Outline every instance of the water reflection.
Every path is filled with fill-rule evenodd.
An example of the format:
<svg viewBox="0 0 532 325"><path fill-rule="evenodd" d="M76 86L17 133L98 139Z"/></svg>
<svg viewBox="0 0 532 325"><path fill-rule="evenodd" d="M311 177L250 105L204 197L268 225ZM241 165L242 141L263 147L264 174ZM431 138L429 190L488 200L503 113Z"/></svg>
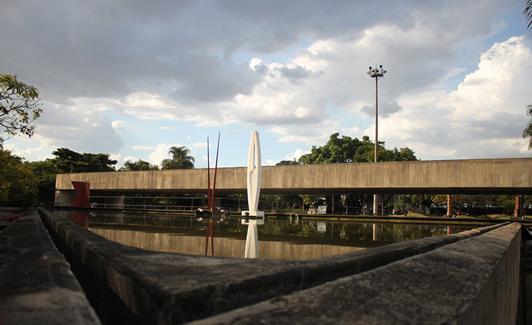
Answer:
<svg viewBox="0 0 532 325"><path fill-rule="evenodd" d="M97 234L109 239L126 245L150 250L168 252L197 255L204 255L205 237L171 233L157 233L142 231L101 228L91 228L90 229ZM262 240L258 242L260 255L261 258L272 259L294 260L299 259L312 259L324 256L341 254L356 251L363 249L359 247L343 246L320 244L302 244L295 242L269 241ZM245 248L245 238L214 237L214 256L237 257L243 257Z"/></svg>
<svg viewBox="0 0 532 325"><path fill-rule="evenodd" d="M379 246L395 242L433 236L443 236L471 228L443 225L425 225L390 223L364 223L352 221L316 221L298 217L279 219L268 218L263 226L258 227L260 257L268 259L309 259L361 250L365 248ZM56 211L77 223L108 239L127 245L151 250L199 255L204 255L206 224L197 221L195 216L182 216L158 214L91 212L90 218L88 212ZM223 220L215 224L214 256L244 257L247 225L241 225L239 218Z"/></svg>

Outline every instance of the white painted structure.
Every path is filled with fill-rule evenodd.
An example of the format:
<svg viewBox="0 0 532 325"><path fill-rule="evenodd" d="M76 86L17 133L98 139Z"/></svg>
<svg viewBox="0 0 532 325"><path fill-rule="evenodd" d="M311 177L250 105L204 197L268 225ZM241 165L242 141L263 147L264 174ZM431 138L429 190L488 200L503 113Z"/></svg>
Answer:
<svg viewBox="0 0 532 325"><path fill-rule="evenodd" d="M242 216L251 217L251 219L242 219L242 224L247 224L248 228L246 240L244 258L258 258L258 234L257 225L261 225L264 224L264 211L257 211L258 207L261 184L261 157L259 135L257 131L252 132L248 152L247 175L247 185L248 211L242 211Z"/></svg>

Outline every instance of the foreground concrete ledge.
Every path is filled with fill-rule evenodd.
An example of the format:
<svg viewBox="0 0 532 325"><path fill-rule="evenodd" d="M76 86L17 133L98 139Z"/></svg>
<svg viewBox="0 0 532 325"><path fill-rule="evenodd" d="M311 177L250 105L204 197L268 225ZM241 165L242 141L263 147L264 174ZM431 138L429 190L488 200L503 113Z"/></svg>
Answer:
<svg viewBox="0 0 532 325"><path fill-rule="evenodd" d="M235 258L206 257L148 251L126 246L110 241L76 225L67 219L54 216L52 212L41 209L43 219L59 248L64 252L103 321L108 317L110 321L120 321L111 315L117 311L111 305L118 304L123 316L137 322L167 324L177 323L217 314L232 309L252 304L259 301L316 285L345 276L355 274L467 238L481 234L501 226L494 225L446 237L439 237L403 242L349 254L305 261L248 260Z"/></svg>
<svg viewBox="0 0 532 325"><path fill-rule="evenodd" d="M516 324L519 277L521 229L520 223L513 223L478 236L447 245L426 253L407 258L367 272L347 277L305 290L282 296L260 303L197 322L195 324L336 324L342 323L359 324Z"/></svg>
<svg viewBox="0 0 532 325"><path fill-rule="evenodd" d="M0 233L0 324L92 324L101 324L85 296L78 282L71 271L69 265L56 248L41 221L36 210L30 208L23 217L9 225L5 230Z"/></svg>

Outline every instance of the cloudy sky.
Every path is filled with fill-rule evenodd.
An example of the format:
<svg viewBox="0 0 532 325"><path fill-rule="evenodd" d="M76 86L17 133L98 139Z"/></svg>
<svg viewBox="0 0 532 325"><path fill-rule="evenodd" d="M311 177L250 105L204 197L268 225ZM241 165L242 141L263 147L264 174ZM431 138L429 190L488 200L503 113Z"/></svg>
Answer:
<svg viewBox="0 0 532 325"><path fill-rule="evenodd" d="M190 147L199 167L206 165L205 138L221 132L221 166L244 166L250 131L260 131L264 163L269 164L299 156L315 145L321 145L334 132L356 137L374 134L374 83L366 73L369 65L383 64L389 73L380 82L379 136L388 148L409 146L422 160L532 156L521 133L527 122L526 105L532 103L532 31L528 30L522 12L525 0L433 1L251 1L247 0L203 1L144 1L0 0L0 73L11 73L40 89L44 112L38 121L36 135L30 139L17 138L7 141L6 147L30 160L44 159L57 147L66 147L77 151L110 153L121 162L140 158L158 164L173 144Z"/></svg>

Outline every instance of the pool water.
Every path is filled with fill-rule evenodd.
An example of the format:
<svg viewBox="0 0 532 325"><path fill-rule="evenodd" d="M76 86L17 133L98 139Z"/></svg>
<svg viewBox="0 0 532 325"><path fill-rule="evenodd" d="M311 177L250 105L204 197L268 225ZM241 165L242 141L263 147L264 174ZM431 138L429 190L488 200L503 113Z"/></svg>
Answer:
<svg viewBox="0 0 532 325"><path fill-rule="evenodd" d="M266 259L297 260L310 259L358 251L397 242L435 236L443 236L473 228L466 226L450 226L442 224L419 224L390 222L372 223L352 221L322 220L295 216L293 217L268 217L264 225L258 226L259 240L259 257ZM204 255L206 242L206 222L197 220L196 216L187 216L164 214L123 213L106 211L78 212L62 210L55 213L67 217L78 224L105 238L126 245L156 251L198 255ZM241 224L240 218L227 218L214 224L214 256L243 257L247 227ZM209 256L211 251L209 242Z"/></svg>

